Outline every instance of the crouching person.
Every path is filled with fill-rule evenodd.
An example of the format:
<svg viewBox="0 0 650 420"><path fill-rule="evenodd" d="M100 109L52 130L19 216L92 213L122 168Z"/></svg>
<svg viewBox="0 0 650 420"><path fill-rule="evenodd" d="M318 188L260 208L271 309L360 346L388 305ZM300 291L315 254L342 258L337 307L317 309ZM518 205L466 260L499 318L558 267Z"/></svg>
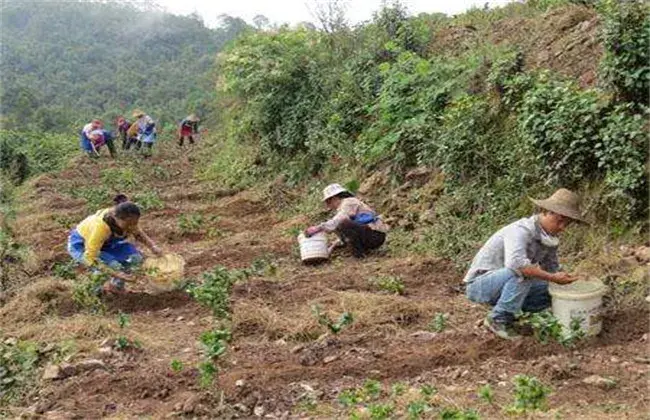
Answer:
<svg viewBox="0 0 650 420"><path fill-rule="evenodd" d="M321 224L307 228L304 234L308 237L320 232L334 232L338 235L340 240L330 247L330 253L336 246L350 246L355 257L363 258L369 250L379 248L385 241L388 227L374 211L366 204L357 198L350 192L338 184L331 184L323 190L323 199L328 209L337 212L333 218Z"/></svg>
<svg viewBox="0 0 650 420"><path fill-rule="evenodd" d="M162 255L162 251L153 242L141 229L138 225L141 213L139 207L134 203L127 201L122 202L111 208L101 210L85 219L71 231L68 240L68 251L74 260L83 264L94 270L99 270L107 273L113 278L103 286L103 292L114 293L121 293L125 291L124 282L131 282L135 280L130 271L142 262L143 256L133 243L127 241L127 237L131 235L146 245L155 255Z"/></svg>
<svg viewBox="0 0 650 420"><path fill-rule="evenodd" d="M567 284L577 279L560 269L557 255L558 237L573 221L584 222L581 216L578 196L569 190L561 189L545 200L532 200L539 209L536 215L522 219L502 228L490 237L475 257L465 278L467 297L474 302L493 305L493 309L483 323L499 337L506 339L515 339L519 337L513 327L515 318L521 311L534 312L544 310L550 306L551 300L548 290L548 283Z"/></svg>

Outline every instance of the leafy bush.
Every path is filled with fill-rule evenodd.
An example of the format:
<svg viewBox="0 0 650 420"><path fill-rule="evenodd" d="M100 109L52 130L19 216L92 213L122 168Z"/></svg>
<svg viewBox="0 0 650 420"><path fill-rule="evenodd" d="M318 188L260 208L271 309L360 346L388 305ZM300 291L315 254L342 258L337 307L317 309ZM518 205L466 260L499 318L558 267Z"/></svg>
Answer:
<svg viewBox="0 0 650 420"><path fill-rule="evenodd" d="M69 136L62 134L23 131L0 130L0 169L5 173L11 176L17 182L21 182L29 175L35 175L61 169L78 149L78 143L70 140Z"/></svg>
<svg viewBox="0 0 650 420"><path fill-rule="evenodd" d="M602 0L598 6L603 22L600 36L605 52L601 64L599 74L605 85L614 91L619 100L646 105L650 105L650 99L648 95L650 88L650 6L643 0L618 1L613 0Z"/></svg>
<svg viewBox="0 0 650 420"><path fill-rule="evenodd" d="M546 344L552 340L556 341L565 347L572 347L586 335L581 325L582 320L579 318L573 318L570 324L568 331L562 326L557 318L549 310L535 313L527 313L520 319L520 323L524 325L529 325L533 330L535 338L542 344Z"/></svg>

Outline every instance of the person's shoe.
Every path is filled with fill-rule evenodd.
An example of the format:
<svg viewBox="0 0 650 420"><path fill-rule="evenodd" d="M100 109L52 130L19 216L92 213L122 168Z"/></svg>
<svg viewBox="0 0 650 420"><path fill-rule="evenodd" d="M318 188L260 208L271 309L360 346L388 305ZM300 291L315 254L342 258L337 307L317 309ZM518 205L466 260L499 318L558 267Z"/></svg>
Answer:
<svg viewBox="0 0 650 420"><path fill-rule="evenodd" d="M503 339L508 340L517 340L522 337L514 330L512 326L504 323L496 322L489 314L484 321L484 326L494 333L494 334Z"/></svg>

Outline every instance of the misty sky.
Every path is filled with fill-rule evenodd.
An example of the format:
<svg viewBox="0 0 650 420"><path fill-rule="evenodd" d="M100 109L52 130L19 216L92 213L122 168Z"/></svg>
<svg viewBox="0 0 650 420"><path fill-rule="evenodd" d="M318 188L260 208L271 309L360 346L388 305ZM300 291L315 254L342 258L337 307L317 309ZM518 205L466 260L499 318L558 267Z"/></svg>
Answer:
<svg viewBox="0 0 650 420"><path fill-rule="evenodd" d="M250 23L255 15L261 14L267 17L273 23L288 23L293 24L304 21L314 21L313 14L309 11L314 9L316 4L321 3L327 0L181 0L157 0L156 3L160 4L172 13L181 14L198 13L209 27L215 26L217 15L224 14L241 17ZM406 5L409 11L413 14L424 12L440 12L448 14L453 14L461 12L473 6L483 7L485 0L403 0L401 3ZM379 10L383 0L347 0L347 17L354 23L369 19L374 11ZM492 0L488 2L491 7L505 4L513 0Z"/></svg>

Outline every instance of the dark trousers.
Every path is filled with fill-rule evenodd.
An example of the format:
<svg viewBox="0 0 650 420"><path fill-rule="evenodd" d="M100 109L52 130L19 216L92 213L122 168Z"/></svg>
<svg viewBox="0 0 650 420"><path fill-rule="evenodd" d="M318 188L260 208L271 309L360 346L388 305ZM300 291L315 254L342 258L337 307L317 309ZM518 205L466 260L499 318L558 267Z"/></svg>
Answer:
<svg viewBox="0 0 650 420"><path fill-rule="evenodd" d="M116 150L114 142L111 138L110 140L106 140L106 144L109 151L111 157L114 158L116 157Z"/></svg>
<svg viewBox="0 0 650 420"><path fill-rule="evenodd" d="M358 258L364 257L367 251L378 248L384 243L386 236L385 232L379 232L372 229L365 225L359 224L351 220L346 220L340 224L336 232L343 242L352 247L353 255Z"/></svg>
<svg viewBox="0 0 650 420"><path fill-rule="evenodd" d="M184 142L184 139L186 136L180 135L178 141L180 146L183 146ZM194 144L194 139L192 135L187 136L190 144Z"/></svg>

